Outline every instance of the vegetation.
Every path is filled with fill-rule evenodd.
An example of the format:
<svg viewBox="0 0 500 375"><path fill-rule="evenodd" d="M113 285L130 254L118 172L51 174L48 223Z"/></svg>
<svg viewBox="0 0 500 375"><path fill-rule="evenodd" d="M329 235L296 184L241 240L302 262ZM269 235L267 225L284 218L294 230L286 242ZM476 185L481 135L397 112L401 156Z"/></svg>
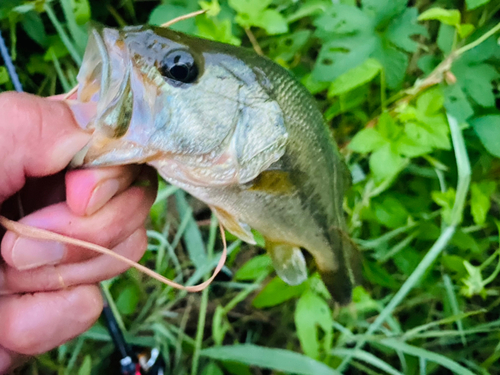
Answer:
<svg viewBox="0 0 500 375"><path fill-rule="evenodd" d="M291 70L316 97L352 171L353 185L345 200L349 228L362 253L364 283L355 289L352 305L342 308L334 306L314 269L306 283L291 288L276 277L261 246L249 246L229 235L227 268L211 287L196 295L169 289L133 270L103 284L128 340L133 344L161 348L170 374L380 374L500 374L500 279L499 217L500 203L500 2L496 0L219 0L164 0L161 4L156 1L108 0L1 0L0 25L25 90L44 96L65 92L73 86L87 38L85 25L91 18L110 26L147 23L158 24L201 8L208 10L206 14L174 24L174 29L212 39L252 48ZM142 262L169 278L192 285L207 277L216 265L222 247L215 222L207 209L174 187L162 184L149 224L150 245ZM102 321L81 336L30 363L22 371L27 374L108 374L119 365L109 358L114 349ZM5 68L0 65L0 90L13 90L13 85Z"/></svg>

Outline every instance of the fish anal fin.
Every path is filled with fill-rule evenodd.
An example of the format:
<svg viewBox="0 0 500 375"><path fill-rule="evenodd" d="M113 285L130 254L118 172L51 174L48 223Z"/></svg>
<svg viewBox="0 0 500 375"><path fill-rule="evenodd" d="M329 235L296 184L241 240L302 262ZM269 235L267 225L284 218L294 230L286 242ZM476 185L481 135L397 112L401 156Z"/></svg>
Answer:
<svg viewBox="0 0 500 375"><path fill-rule="evenodd" d="M217 207L211 206L212 211L215 213L219 221L229 232L238 237L242 240L255 246L256 242L250 228L247 224L241 222L229 213L222 209Z"/></svg>
<svg viewBox="0 0 500 375"><path fill-rule="evenodd" d="M292 245L273 242L266 239L266 248L270 257L271 257L276 272L281 279L290 285L299 285L307 279L307 268L304 256L300 248Z"/></svg>
<svg viewBox="0 0 500 375"><path fill-rule="evenodd" d="M262 191L270 194L283 195L291 195L296 189L290 179L289 172L281 170L267 170L260 173L253 181L248 189L252 191Z"/></svg>

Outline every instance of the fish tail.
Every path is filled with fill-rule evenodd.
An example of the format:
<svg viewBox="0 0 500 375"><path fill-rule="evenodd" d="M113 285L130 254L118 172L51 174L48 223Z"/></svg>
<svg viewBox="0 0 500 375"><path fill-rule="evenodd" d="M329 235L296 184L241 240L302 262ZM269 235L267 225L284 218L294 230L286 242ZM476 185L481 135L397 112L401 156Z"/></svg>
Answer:
<svg viewBox="0 0 500 375"><path fill-rule="evenodd" d="M344 230L333 226L330 231L331 244L332 250L335 255L335 268L326 263L318 262L318 268L323 281L335 301L342 305L346 305L350 303L352 299L352 288L361 281L361 264L359 252L356 246Z"/></svg>

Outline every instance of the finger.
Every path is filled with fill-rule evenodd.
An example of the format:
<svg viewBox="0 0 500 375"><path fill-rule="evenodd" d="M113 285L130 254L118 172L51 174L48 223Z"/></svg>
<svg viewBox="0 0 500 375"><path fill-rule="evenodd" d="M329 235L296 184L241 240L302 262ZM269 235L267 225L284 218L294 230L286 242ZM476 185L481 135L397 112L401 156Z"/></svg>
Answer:
<svg viewBox="0 0 500 375"><path fill-rule="evenodd" d="M82 262L40 267L32 270L20 271L14 268L5 265L0 266L0 295L38 291L52 291L72 286L86 284L96 283L113 277L125 271L129 266L121 261L106 255L101 255ZM139 229L112 250L134 261L138 261L142 256L147 246L147 238L145 229Z"/></svg>
<svg viewBox="0 0 500 375"><path fill-rule="evenodd" d="M6 374L8 370L12 370L23 363L26 357L1 347L0 348L0 374Z"/></svg>
<svg viewBox="0 0 500 375"><path fill-rule="evenodd" d="M0 141L0 176L7 176L0 184L0 203L19 190L24 185L25 177L37 177L54 174L64 168L78 151L83 148L90 139L90 135L79 128L69 107L63 102L43 99L30 94L8 92L0 94L0 132L1 136Z"/></svg>
<svg viewBox="0 0 500 375"><path fill-rule="evenodd" d="M91 215L102 207L113 197L124 191L135 180L141 169L140 165L132 165L128 166L121 166L93 169L86 169L69 171L66 175L66 199L69 207L76 215Z"/></svg>
<svg viewBox="0 0 500 375"><path fill-rule="evenodd" d="M139 228L143 226L155 197L156 187L151 184L147 186L133 186L118 196L114 198L103 208L91 216L80 216L73 213L66 203L61 203L44 208L23 218L20 222L39 228L45 229L74 238L94 243L106 247L113 247L124 240ZM54 241L41 241L18 236L12 232L6 232L1 244L1 254L7 264L20 270L30 269L42 266L63 263L75 263L94 256L98 254L90 250Z"/></svg>
<svg viewBox="0 0 500 375"><path fill-rule="evenodd" d="M0 297L0 341L0 345L10 351L28 355L40 354L58 346L85 331L97 320L102 309L102 299L98 287L93 285L85 285L54 292L48 292Z"/></svg>

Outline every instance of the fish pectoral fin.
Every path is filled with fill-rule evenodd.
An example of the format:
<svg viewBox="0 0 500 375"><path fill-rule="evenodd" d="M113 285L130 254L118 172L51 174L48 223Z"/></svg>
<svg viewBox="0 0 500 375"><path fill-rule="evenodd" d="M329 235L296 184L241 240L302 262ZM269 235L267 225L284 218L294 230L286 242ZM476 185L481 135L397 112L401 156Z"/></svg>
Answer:
<svg viewBox="0 0 500 375"><path fill-rule="evenodd" d="M305 259L300 248L292 245L272 242L266 239L266 248L272 260L276 272L281 279L290 285L298 285L305 281L308 277Z"/></svg>
<svg viewBox="0 0 500 375"><path fill-rule="evenodd" d="M219 221L228 231L242 240L250 244L255 245L256 243L255 239L251 231L249 226L245 223L241 222L232 215L226 211L218 207L210 206L210 207L217 217Z"/></svg>
<svg viewBox="0 0 500 375"><path fill-rule="evenodd" d="M290 195L296 191L296 188L291 181L289 172L280 170L266 170L257 176L250 184L251 184L248 188L248 190L253 191L260 191L265 192L269 194L280 195Z"/></svg>

